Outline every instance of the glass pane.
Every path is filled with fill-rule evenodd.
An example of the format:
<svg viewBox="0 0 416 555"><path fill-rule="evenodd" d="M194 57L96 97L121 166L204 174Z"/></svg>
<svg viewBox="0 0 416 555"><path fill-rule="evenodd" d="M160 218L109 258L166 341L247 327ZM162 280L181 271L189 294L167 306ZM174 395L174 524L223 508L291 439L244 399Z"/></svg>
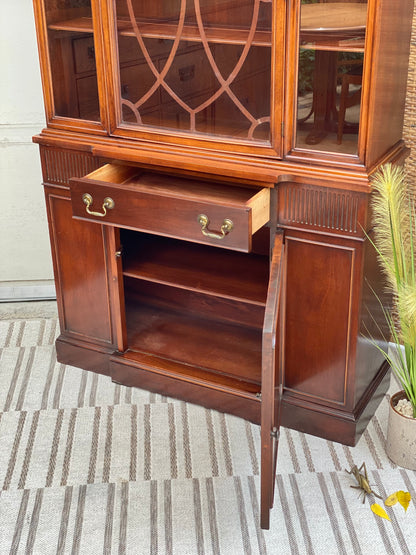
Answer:
<svg viewBox="0 0 416 555"><path fill-rule="evenodd" d="M174 129L184 132L230 137L252 141L270 141L271 37L271 0L116 0L120 78L121 120L126 124Z"/></svg>
<svg viewBox="0 0 416 555"><path fill-rule="evenodd" d="M48 31L49 52L53 82L53 90L55 109L55 115L96 121L100 119L93 32L92 24L91 0L45 0L45 8Z"/></svg>
<svg viewBox="0 0 416 555"><path fill-rule="evenodd" d="M321 0L302 0L301 11L298 88L296 147L310 150L349 154L357 154L360 113L361 92L367 10L367 2L358 0L329 1Z"/></svg>

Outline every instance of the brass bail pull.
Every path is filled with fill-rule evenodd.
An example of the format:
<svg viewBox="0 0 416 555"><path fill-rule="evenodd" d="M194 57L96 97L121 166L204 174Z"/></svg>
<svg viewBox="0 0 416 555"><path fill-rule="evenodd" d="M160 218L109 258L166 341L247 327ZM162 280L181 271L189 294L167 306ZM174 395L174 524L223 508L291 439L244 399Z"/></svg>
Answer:
<svg viewBox="0 0 416 555"><path fill-rule="evenodd" d="M99 212L91 210L90 211L90 207L93 203L93 197L88 193L84 193L82 197L83 202L86 206L86 212L90 215L94 216L103 217L107 214L107 209L114 209L115 203L113 199L107 196L104 200L102 207L103 212Z"/></svg>
<svg viewBox="0 0 416 555"><path fill-rule="evenodd" d="M197 218L198 223L201 225L201 231L204 236L217 239L223 239L226 235L232 231L234 223L228 218L224 219L221 228L220 232L215 231L211 231L208 229L209 221L208 217L204 214L200 214Z"/></svg>

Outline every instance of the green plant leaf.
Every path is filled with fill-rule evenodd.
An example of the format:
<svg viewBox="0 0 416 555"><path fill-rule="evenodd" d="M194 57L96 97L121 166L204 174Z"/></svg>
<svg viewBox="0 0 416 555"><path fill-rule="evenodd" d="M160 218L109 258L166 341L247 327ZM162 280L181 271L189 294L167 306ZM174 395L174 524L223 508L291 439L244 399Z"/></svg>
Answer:
<svg viewBox="0 0 416 555"><path fill-rule="evenodd" d="M374 293L386 320L391 336L390 340L395 344L395 354L391 357L385 345L389 340L382 331L380 339L369 333L370 342L381 352L392 368L413 407L413 414L416 419L416 255L414 251L416 243L415 192L406 185L404 169L399 166L386 164L373 176L372 183L375 191L372 200L374 231L374 241L366 232L366 237L375 249L382 269L387 278L390 291L394 300L395 310L383 305L382 300ZM382 330L377 324L377 332Z"/></svg>

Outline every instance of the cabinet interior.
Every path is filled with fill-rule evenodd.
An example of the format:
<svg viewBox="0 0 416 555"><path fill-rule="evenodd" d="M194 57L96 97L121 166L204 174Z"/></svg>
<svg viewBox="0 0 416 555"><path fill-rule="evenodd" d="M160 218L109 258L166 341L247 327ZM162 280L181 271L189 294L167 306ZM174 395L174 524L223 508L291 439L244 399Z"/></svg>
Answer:
<svg viewBox="0 0 416 555"><path fill-rule="evenodd" d="M254 238L255 251L247 254L124 229L120 231L123 248L123 266L128 352L124 355L128 357L133 353L145 353L181 364L185 372L219 382L225 378L236 382L235 387L253 392L260 391L261 373L261 341L269 273L268 235L263 228Z"/></svg>

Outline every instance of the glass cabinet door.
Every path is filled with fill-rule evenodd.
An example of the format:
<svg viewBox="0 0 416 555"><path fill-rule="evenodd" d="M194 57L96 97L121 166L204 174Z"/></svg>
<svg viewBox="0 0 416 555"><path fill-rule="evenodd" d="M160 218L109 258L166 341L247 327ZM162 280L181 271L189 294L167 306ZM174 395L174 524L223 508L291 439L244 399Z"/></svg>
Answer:
<svg viewBox="0 0 416 555"><path fill-rule="evenodd" d="M363 68L367 12L367 2L360 0L302 0L300 10L298 93L295 147L302 149L357 155Z"/></svg>
<svg viewBox="0 0 416 555"><path fill-rule="evenodd" d="M118 37L118 53L117 68L119 80L116 93L118 100L118 124L124 129L148 131L166 130L166 134L182 133L254 143L271 143L271 35L273 2L269 0L117 0L114 2Z"/></svg>
<svg viewBox="0 0 416 555"><path fill-rule="evenodd" d="M48 50L52 79L52 88L54 111L53 115L84 120L99 121L100 115L93 27L91 0L44 0L44 10L48 43Z"/></svg>

